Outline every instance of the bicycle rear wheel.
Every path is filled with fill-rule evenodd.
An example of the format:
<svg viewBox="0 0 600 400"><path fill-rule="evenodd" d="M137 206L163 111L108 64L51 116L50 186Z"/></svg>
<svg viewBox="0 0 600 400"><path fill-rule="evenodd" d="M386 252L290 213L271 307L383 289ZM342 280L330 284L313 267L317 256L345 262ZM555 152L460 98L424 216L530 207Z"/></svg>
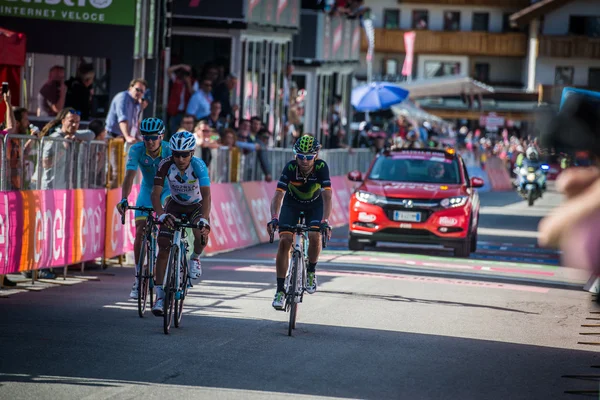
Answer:
<svg viewBox="0 0 600 400"><path fill-rule="evenodd" d="M175 278L179 249L178 247L172 246L169 257L168 266L168 275L166 285L164 292L165 296L163 306L163 327L165 335L169 333L174 314L175 302L176 285Z"/></svg>
<svg viewBox="0 0 600 400"><path fill-rule="evenodd" d="M296 253L292 254L292 259L291 268L292 266L291 281L289 287L291 290L287 297L287 301L289 301L290 312L288 328L288 336L292 336L292 332L295 328L296 322L297 308L298 304L296 301L297 284L298 280L297 278L298 270L298 257Z"/></svg>
<svg viewBox="0 0 600 400"><path fill-rule="evenodd" d="M147 237L144 237L141 248L140 256L138 261L137 270L138 292L138 316L143 319L146 308L148 295L149 284L148 275L148 264L149 260L146 260L147 256L149 259L147 250L148 242Z"/></svg>
<svg viewBox="0 0 600 400"><path fill-rule="evenodd" d="M181 276L181 281L179 290L180 292L180 298L175 298L175 327L180 327L181 323L183 308L185 297L187 293L188 270L187 259L184 257L182 261L183 263L183 268Z"/></svg>

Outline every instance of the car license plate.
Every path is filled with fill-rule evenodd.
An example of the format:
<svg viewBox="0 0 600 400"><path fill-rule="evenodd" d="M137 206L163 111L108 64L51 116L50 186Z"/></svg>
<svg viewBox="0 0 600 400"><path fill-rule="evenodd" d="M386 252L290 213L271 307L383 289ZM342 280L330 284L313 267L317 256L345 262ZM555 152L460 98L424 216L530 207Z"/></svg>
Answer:
<svg viewBox="0 0 600 400"><path fill-rule="evenodd" d="M398 211L394 211L394 212L393 216L395 221L403 221L416 222L420 222L421 220L421 213L419 212L410 212Z"/></svg>

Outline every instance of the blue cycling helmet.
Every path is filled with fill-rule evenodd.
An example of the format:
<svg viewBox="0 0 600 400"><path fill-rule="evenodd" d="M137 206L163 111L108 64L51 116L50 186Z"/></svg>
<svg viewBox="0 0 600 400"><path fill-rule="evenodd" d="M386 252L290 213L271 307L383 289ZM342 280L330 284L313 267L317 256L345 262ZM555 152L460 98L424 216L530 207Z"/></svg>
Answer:
<svg viewBox="0 0 600 400"><path fill-rule="evenodd" d="M171 138L169 143L172 151L181 152L194 151L196 146L196 141L195 137L192 133L185 131L181 131L174 134Z"/></svg>
<svg viewBox="0 0 600 400"><path fill-rule="evenodd" d="M140 133L143 135L163 135L165 131L165 124L161 119L152 117L153 118L146 118L142 120L140 128Z"/></svg>

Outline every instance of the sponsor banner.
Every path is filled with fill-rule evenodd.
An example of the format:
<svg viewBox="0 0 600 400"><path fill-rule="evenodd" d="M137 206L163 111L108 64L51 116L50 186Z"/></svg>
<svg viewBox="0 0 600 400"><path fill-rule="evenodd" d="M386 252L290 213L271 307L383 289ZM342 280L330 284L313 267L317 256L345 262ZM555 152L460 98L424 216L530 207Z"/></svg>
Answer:
<svg viewBox="0 0 600 400"><path fill-rule="evenodd" d="M485 169L489 178L489 183L490 181L492 191L506 191L513 190L511 179L505 167L503 161L496 157L491 157L486 160Z"/></svg>
<svg viewBox="0 0 600 400"><path fill-rule="evenodd" d="M83 189L75 191L73 214L74 231L73 240L71 244L73 251L72 263L89 261L103 256L105 239L106 205L106 190L102 189Z"/></svg>
<svg viewBox="0 0 600 400"><path fill-rule="evenodd" d="M133 211L128 211L125 220L125 226L121 222L121 217L116 208L121 199L121 188L108 190L106 198L106 224L104 256L107 258L111 258L133 251L133 245L135 237L135 219ZM140 185L133 185L132 190L128 198L129 204L136 204L136 200L140 191Z"/></svg>
<svg viewBox="0 0 600 400"><path fill-rule="evenodd" d="M133 0L80 0L76 1L70 0L47 0L43 1L39 0L34 1L28 0L0 0L0 16L25 18L44 19L71 22L106 24L132 26L134 25L134 16L135 8Z"/></svg>
<svg viewBox="0 0 600 400"><path fill-rule="evenodd" d="M23 240L23 211L20 191L7 191L5 192L0 192L0 274L4 274L19 271L19 265Z"/></svg>
<svg viewBox="0 0 600 400"><path fill-rule="evenodd" d="M205 253L209 254L229 250L251 246L259 242L254 226L252 218L244 200L242 186L235 184L211 184L211 213L210 217L211 231Z"/></svg>
<svg viewBox="0 0 600 400"><path fill-rule="evenodd" d="M42 190L40 191L20 191L21 196L23 216L22 224L19 228L21 235L22 244L20 260L12 260L17 262L20 271L69 265L72 257L72 249L71 245L73 234L73 204L74 190Z"/></svg>
<svg viewBox="0 0 600 400"><path fill-rule="evenodd" d="M337 176L331 178L332 183L332 187L335 195L338 199L338 202L343 212L343 224L348 224L348 219L350 199L353 192L353 188L349 185L350 181L344 176Z"/></svg>
<svg viewBox="0 0 600 400"><path fill-rule="evenodd" d="M243 182L241 185L245 199L249 209L259 241L263 243L269 242L269 236L266 230L266 225L271 219L270 208L271 200L274 194L275 189L271 190L271 184L264 182Z"/></svg>

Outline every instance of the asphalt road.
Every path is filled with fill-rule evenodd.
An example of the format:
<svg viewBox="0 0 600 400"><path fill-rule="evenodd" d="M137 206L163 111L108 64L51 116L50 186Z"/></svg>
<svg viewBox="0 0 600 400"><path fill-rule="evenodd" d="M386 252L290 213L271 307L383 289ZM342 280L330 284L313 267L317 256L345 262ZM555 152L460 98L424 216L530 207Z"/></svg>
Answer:
<svg viewBox="0 0 600 400"><path fill-rule="evenodd" d="M183 326L167 336L162 333L162 320L149 314L142 320L137 315L135 302L127 299L133 275L133 268L94 269L65 281L37 283L33 288L21 283L22 291L0 292L0 399L133 399L196 398L219 399L342 398L385 399L554 399L575 397L564 391L598 390L598 380L571 379L563 375L597 375L591 367L600 364L596 346L577 344L581 341L595 342L600 327L581 327L585 323L595 325L591 295L581 290L587 274L558 266L559 253L535 247L538 220L560 202L558 195L550 193L530 209L512 193L483 194L479 250L466 261L452 257L452 252L436 248L411 248L389 245L358 252L347 251L345 228L336 229L335 236L319 264L319 291L305 298L299 308L298 327L293 338L287 336L287 313L273 311L275 243L203 259L204 280L193 288L186 300Z"/></svg>

